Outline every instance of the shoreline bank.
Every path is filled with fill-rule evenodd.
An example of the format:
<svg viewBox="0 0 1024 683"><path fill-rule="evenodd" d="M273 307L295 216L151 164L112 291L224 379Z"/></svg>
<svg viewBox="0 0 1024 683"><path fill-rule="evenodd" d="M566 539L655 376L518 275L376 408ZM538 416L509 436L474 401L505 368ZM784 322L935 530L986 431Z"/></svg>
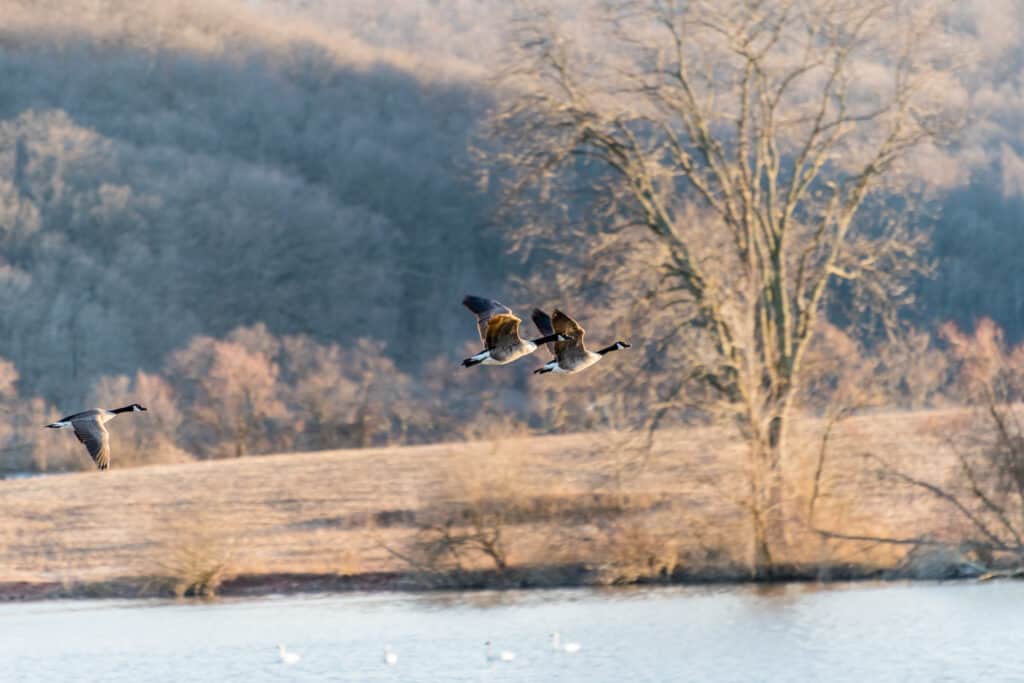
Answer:
<svg viewBox="0 0 1024 683"><path fill-rule="evenodd" d="M282 572L235 575L222 581L212 596L196 595L190 591L177 596L168 578L156 576L116 577L104 580L68 582L46 581L0 581L0 602L31 602L51 600L132 599L162 598L205 599L361 592L410 592L501 590L540 590L564 588L600 588L636 586L776 585L802 583L830 584L864 581L937 581L986 580L1000 578L1023 579L1024 571L1011 569L984 573L969 565L934 566L927 575L913 567L896 569L850 564L827 566L781 566L769 578L755 578L739 567L677 571L625 581L605 580L598 571L578 564L508 568L504 571L482 570L443 574L406 572L370 572L355 574L300 572Z"/></svg>

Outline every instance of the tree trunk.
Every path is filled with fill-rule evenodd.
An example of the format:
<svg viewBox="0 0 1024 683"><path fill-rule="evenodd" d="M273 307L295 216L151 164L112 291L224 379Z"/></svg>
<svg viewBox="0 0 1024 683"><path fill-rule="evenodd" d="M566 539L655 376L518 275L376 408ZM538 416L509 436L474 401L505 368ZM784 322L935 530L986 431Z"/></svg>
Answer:
<svg viewBox="0 0 1024 683"><path fill-rule="evenodd" d="M769 420L767 430L756 432L750 443L752 474L751 482L752 562L753 579L764 580L778 578L781 560L786 556L785 518L783 508L783 474L782 469L783 457L785 417L780 414Z"/></svg>
<svg viewBox="0 0 1024 683"><path fill-rule="evenodd" d="M752 567L752 578L762 580L770 578L772 574L773 560L767 534L766 523L759 505L755 502L751 507L753 532L752 537L753 544L752 551L753 556Z"/></svg>

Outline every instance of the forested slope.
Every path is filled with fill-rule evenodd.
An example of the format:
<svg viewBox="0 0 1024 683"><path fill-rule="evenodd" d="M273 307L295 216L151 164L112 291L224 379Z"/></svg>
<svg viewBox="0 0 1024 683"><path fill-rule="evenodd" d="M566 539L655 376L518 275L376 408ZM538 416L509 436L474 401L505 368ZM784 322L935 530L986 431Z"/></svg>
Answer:
<svg viewBox="0 0 1024 683"><path fill-rule="evenodd" d="M477 189L468 145L487 100L471 69L452 61L418 65L391 50L376 50L339 30L322 30L302 18L286 20L239 3L3 3L0 30L0 170L0 305L4 313L0 355L13 361L33 392L60 402L81 401L96 376L158 367L166 353L200 333L221 335L238 325L264 322L276 333L302 333L344 343L364 335L395 344L409 333L422 341L401 357L408 369L453 343L465 326L454 329L459 297L465 288L493 289L503 269L500 242L484 232L486 200Z"/></svg>

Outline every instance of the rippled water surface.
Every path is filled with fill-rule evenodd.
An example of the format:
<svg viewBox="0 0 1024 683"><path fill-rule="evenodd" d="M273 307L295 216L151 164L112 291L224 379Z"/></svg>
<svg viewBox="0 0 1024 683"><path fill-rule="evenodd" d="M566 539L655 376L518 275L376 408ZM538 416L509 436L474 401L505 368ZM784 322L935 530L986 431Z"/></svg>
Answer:
<svg viewBox="0 0 1024 683"><path fill-rule="evenodd" d="M415 595L388 594L230 600L212 604L178 604L161 601L79 601L0 605L0 681L348 681L787 681L1024 681L1024 581L981 584L861 584L824 588L807 586L546 591ZM487 640L518 655L511 663L487 663L483 643ZM577 655L553 650L550 644L551 631L583 645ZM280 641L302 658L294 665L281 664L276 647ZM381 656L387 642L400 659L395 666L386 666Z"/></svg>

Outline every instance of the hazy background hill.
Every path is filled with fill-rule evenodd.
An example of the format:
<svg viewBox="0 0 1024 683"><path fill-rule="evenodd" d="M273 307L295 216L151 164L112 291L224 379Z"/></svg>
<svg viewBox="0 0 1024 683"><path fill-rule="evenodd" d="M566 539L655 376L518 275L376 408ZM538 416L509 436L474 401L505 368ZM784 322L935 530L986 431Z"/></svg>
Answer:
<svg viewBox="0 0 1024 683"><path fill-rule="evenodd" d="M16 363L24 383L51 401L81 402L97 375L158 367L165 354L199 333L221 335L239 325L262 321L276 333L302 333L344 343L364 335L387 341L394 351L406 336L417 338L399 357L407 370L458 342L469 325L454 325L461 293L466 289L494 290L502 279L503 259L499 238L484 229L489 201L478 191L467 146L488 99L469 69L453 62L416 63L388 50L378 50L342 33L260 12L241 3L4 3L0 76L5 84L0 103L0 220L3 249L2 297L6 328L0 354Z"/></svg>
<svg viewBox="0 0 1024 683"><path fill-rule="evenodd" d="M402 395L413 405L443 413L432 418L385 416L387 439L439 438L463 427L465 415L490 406L495 393L483 374L453 377L458 357L475 343L472 322L458 301L469 290L517 303L526 298L513 279L544 281L507 253L502 230L494 224L495 192L472 151L483 117L496 96L490 83L511 13L497 0L443 2L290 0L0 1L0 306L4 312L0 351L19 379L7 395L45 400L31 410L66 412L100 396L135 401L133 383L121 392L96 389L100 377L145 372L185 378L181 354L197 337L224 341L238 328L260 324L273 349L248 337L193 347L195 354L263 353L271 395L283 395L276 382L299 383L300 371L289 373L285 337L320 345L327 359L332 344L378 350L402 373ZM1014 341L1024 336L1024 285L1017 272L1024 255L1024 116L1023 10L1017 2L958 2L959 29L982 38L967 83L976 122L949 155L928 164L934 189L933 250L937 277L919 283L913 321L929 330L948 319L968 326L983 315L995 319ZM552 425L550 404L524 383L528 367L508 373L499 404L515 406L532 426ZM569 427L586 428L604 420L591 403L568 419ZM280 412L254 410L252 421L285 420ZM269 435L255 451L295 444ZM196 394L184 380L167 390L178 397ZM364 406L373 402L353 389L348 400ZM322 446L349 445L352 439L339 436ZM331 419L349 424L362 418L346 414Z"/></svg>

